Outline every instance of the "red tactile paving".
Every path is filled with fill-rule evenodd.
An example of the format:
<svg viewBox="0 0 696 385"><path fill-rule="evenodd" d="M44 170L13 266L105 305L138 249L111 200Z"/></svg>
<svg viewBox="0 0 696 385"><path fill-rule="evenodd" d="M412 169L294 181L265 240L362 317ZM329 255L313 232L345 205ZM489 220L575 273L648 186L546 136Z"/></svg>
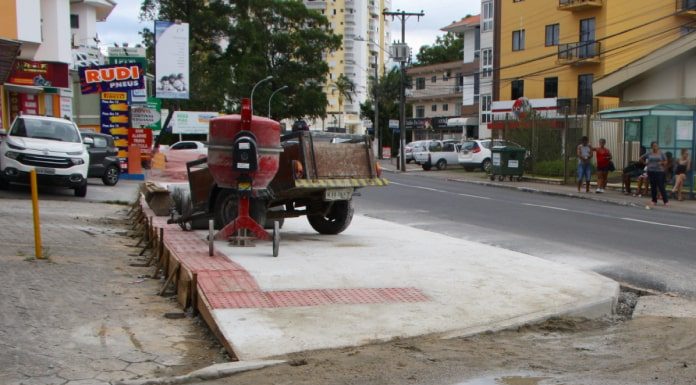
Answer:
<svg viewBox="0 0 696 385"><path fill-rule="evenodd" d="M251 274L240 265L218 252L212 257L208 255L208 243L193 232L183 231L177 224L166 224L167 217L157 217L142 199L141 201L145 216L152 219L152 226L164 229L164 242L173 257L193 274L197 276L198 290L208 301L212 309L300 307L342 304L365 304L425 302L430 300L421 290L412 287L400 288L363 288L263 291Z"/></svg>

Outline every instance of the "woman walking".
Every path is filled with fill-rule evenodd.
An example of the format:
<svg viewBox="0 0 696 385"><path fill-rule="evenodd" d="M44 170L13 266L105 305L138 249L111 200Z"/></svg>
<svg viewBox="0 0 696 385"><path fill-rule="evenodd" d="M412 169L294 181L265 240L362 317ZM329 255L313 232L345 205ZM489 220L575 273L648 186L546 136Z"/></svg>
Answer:
<svg viewBox="0 0 696 385"><path fill-rule="evenodd" d="M676 163L675 176L675 182L674 186L672 190L672 197L674 198L676 193L678 201L683 201L682 194L682 189L687 176L690 170L691 164L688 151L686 148L682 148L681 151L680 156Z"/></svg>
<svg viewBox="0 0 696 385"><path fill-rule="evenodd" d="M642 156L642 159L645 159L651 191L652 203L654 207L657 203L657 198L658 190L661 195L665 206L668 206L668 197L665 188L665 170L666 156L660 149L656 141L651 142L651 150Z"/></svg>

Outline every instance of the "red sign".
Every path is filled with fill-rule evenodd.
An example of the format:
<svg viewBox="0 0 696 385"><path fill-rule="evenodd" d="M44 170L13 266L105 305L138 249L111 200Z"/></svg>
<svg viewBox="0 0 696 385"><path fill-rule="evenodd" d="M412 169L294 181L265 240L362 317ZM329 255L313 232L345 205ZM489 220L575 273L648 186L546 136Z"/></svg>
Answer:
<svg viewBox="0 0 696 385"><path fill-rule="evenodd" d="M10 123L14 120L20 112L24 114L34 115L38 115L38 96L34 94L24 94L13 92L8 92L9 100L9 111Z"/></svg>
<svg viewBox="0 0 696 385"><path fill-rule="evenodd" d="M152 130L148 128L128 128L128 145L130 149L133 146L140 148L142 155L149 155L151 152L152 143L153 139Z"/></svg>
<svg viewBox="0 0 696 385"><path fill-rule="evenodd" d="M80 67L78 72L80 77L82 94L87 94L99 92L120 91L128 91L134 89L142 89L144 86L144 74L140 64L135 63L126 65L110 65L87 67Z"/></svg>
<svg viewBox="0 0 696 385"><path fill-rule="evenodd" d="M7 82L12 84L19 85L46 87L69 88L69 77L68 64L62 63L29 61L25 60L16 60Z"/></svg>

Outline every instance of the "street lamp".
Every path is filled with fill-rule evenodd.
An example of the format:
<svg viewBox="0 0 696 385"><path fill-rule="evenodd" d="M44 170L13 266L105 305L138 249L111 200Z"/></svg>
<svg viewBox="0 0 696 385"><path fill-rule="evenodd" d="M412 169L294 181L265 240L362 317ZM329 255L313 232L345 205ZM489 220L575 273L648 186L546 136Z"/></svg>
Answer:
<svg viewBox="0 0 696 385"><path fill-rule="evenodd" d="M272 99L277 92L278 94L278 92L288 88L288 87L289 86L285 85L272 92L271 96L269 97L268 106L268 118L271 118L271 103Z"/></svg>
<svg viewBox="0 0 696 385"><path fill-rule="evenodd" d="M254 102L254 93L258 85L259 85L262 83L270 80L274 78L272 77L274 76L270 75L265 78L259 81L253 86L250 97L250 100L251 110L253 114L253 109L254 105L253 100Z"/></svg>

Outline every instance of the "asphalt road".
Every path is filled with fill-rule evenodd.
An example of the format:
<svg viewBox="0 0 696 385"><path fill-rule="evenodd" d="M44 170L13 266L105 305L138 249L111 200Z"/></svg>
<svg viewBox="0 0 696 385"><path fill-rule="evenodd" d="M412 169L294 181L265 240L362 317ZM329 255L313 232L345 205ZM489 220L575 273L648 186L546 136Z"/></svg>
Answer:
<svg viewBox="0 0 696 385"><path fill-rule="evenodd" d="M75 197L73 189L49 186L39 186L39 200L62 200L94 202L126 203L131 203L136 199L137 195L138 187L142 181L121 180L114 186L107 186L102 183L101 179L97 178L89 178L88 183L87 195L83 198ZM31 199L30 190L29 185L15 184L11 184L8 189L0 190L0 198L25 199Z"/></svg>
<svg viewBox="0 0 696 385"><path fill-rule="evenodd" d="M510 190L407 174L390 173L386 176L391 182L390 186L382 188L367 188L360 191L361 196L355 199L356 211L362 214L435 232L501 247L595 271L615 279L642 287L691 295L696 294L696 217L672 211L668 208L659 207L649 210L587 200Z"/></svg>

